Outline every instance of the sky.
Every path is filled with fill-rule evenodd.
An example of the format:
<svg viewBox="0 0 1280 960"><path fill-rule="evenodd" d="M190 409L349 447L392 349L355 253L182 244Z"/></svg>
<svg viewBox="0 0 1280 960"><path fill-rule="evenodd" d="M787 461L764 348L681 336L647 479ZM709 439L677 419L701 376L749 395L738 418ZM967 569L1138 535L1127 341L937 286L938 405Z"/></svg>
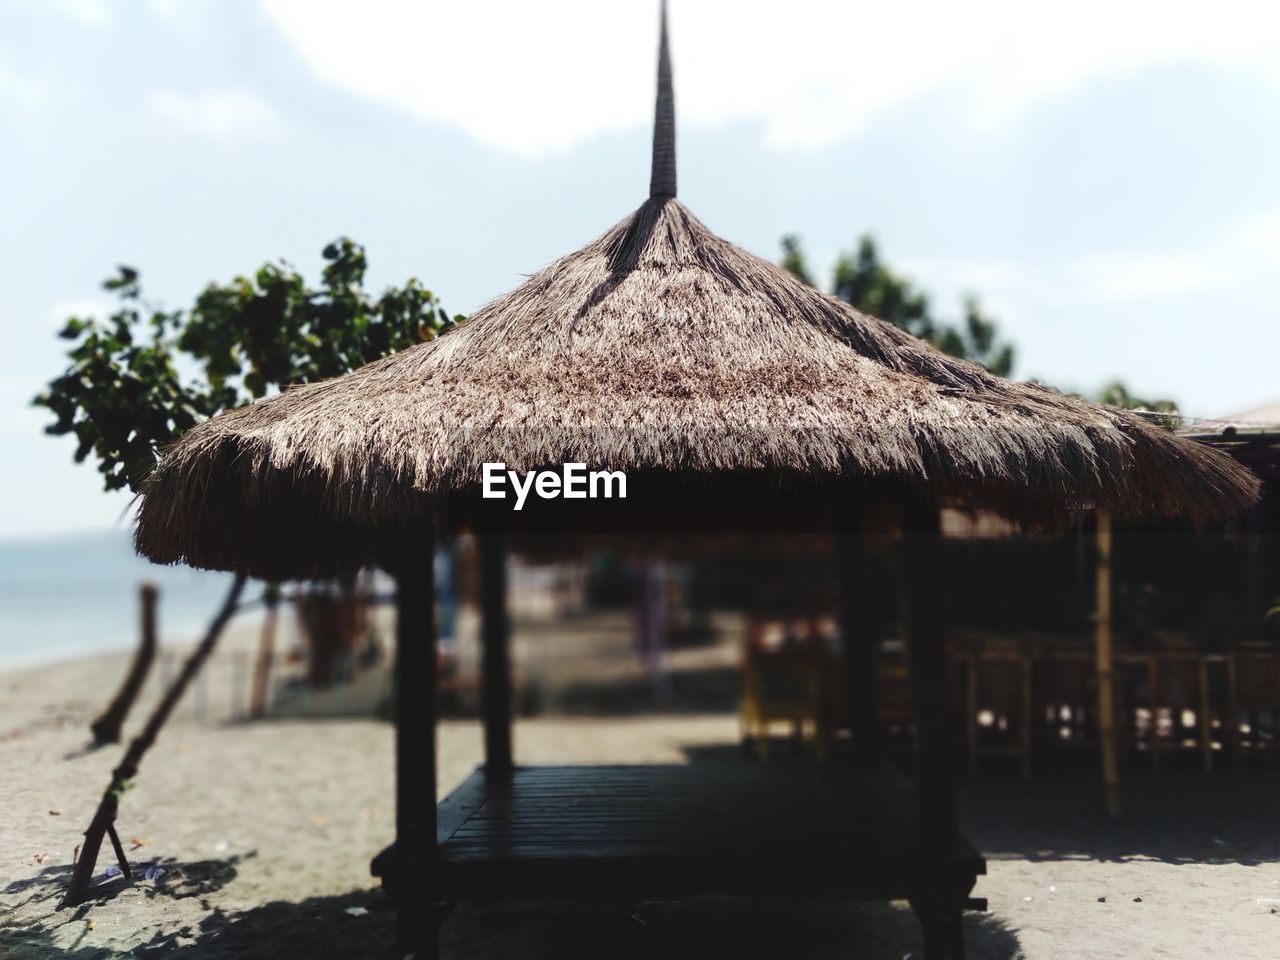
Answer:
<svg viewBox="0 0 1280 960"><path fill-rule="evenodd" d="M130 498L103 494L93 466L72 464L72 440L42 435L47 418L29 399L65 366L56 332L68 314L102 311L101 281L120 263L140 268L147 296L171 308L187 306L203 286L284 258L316 277L322 246L343 234L367 245L373 289L417 276L454 312L470 312L559 255L582 246L633 210L647 193L656 29L656 0L477 0L467 3L301 0L0 0L0 421L5 453L0 483L0 539L122 526ZM893 2L670 0L682 199L710 228L759 255L777 259L782 234L800 233L819 276L865 232L875 235L886 260L930 293L942 317L959 316L962 295L975 292L1019 350L1015 374L1089 392L1118 377L1139 395L1177 399L1186 414L1213 418L1280 400L1280 14L1263 2Z"/></svg>

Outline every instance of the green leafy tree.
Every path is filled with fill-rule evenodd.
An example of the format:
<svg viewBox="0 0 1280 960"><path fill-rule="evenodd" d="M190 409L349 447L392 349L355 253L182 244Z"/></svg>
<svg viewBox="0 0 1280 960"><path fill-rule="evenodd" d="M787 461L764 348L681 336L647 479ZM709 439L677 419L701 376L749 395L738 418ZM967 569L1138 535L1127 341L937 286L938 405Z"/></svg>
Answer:
<svg viewBox="0 0 1280 960"><path fill-rule="evenodd" d="M208 393L179 376L172 339L181 317L147 304L142 300L138 272L123 266L102 286L119 300L117 309L104 321L73 316L67 320L59 336L73 342L66 354L71 364L34 401L54 413L55 419L45 430L52 435L73 434L77 440L75 460L81 463L93 453L108 491L128 486L135 490L154 462L155 449L212 412Z"/></svg>
<svg viewBox="0 0 1280 960"><path fill-rule="evenodd" d="M143 299L138 270L123 266L103 287L117 298L116 308L105 320L72 316L59 334L69 342L67 367L33 402L55 415L47 433L76 436L76 462L95 457L106 490L128 488L137 492L155 465L160 450L204 418L287 386L335 376L434 336L462 318L447 316L432 292L413 279L374 298L363 289L367 263L363 248L345 237L325 247L321 286L315 290L288 264L266 264L253 275L206 287L188 311L169 312ZM238 609L245 578L238 574L206 633L118 764L87 831L65 899L74 904L87 898L101 844L109 836L126 878L130 870L114 826L121 796L135 777L140 763L195 674L208 659L227 623Z"/></svg>
<svg viewBox="0 0 1280 960"><path fill-rule="evenodd" d="M103 286L118 299L116 310L104 320L72 316L59 334L70 342L68 367L34 401L55 415L46 432L75 435L77 463L93 455L108 491L127 487L136 492L155 464L158 451L200 420L289 385L333 377L434 336L462 318L447 315L432 292L413 278L375 298L363 290L367 263L363 248L345 237L325 247L321 287L312 290L296 270L284 263L263 265L254 275L207 287L188 311L169 312L143 299L139 271L125 266Z"/></svg>
<svg viewBox="0 0 1280 960"><path fill-rule="evenodd" d="M1128 410L1138 410L1156 413L1176 414L1179 408L1174 401L1166 399L1146 399L1133 394L1122 381L1113 381L1105 386L1099 393L1097 398L1099 402Z"/></svg>
<svg viewBox="0 0 1280 960"><path fill-rule="evenodd" d="M1096 397L1098 402L1127 410L1154 414L1153 421L1171 430L1176 429L1179 423L1179 408L1174 401L1167 399L1151 399L1138 396L1132 393L1123 382L1117 380L1105 385Z"/></svg>
<svg viewBox="0 0 1280 960"><path fill-rule="evenodd" d="M781 244L783 253L781 264L783 268L805 283L811 286L816 286L808 266L807 261L798 236L793 234L789 234L782 237Z"/></svg>
<svg viewBox="0 0 1280 960"><path fill-rule="evenodd" d="M862 236L855 252L841 254L835 266L831 290L833 295L863 312L895 325L914 335L928 340L945 353L981 364L999 376L1008 376L1013 370L1015 355L1013 346L1000 338L996 321L985 313L975 297L965 299L963 320L957 324L944 323L933 314L928 297L907 279L895 273L881 260L877 246L870 236ZM799 238L789 234L782 239L783 256L781 265L806 283L814 284Z"/></svg>

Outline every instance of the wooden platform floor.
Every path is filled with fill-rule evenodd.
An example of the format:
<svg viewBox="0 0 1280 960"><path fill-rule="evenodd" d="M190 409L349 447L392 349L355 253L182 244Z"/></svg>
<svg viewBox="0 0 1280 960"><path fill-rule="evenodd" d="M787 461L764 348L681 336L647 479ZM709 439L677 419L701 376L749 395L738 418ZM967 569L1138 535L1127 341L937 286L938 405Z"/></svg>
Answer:
<svg viewBox="0 0 1280 960"><path fill-rule="evenodd" d="M910 898L926 887L950 890L963 897L986 868L983 860L967 843L947 858L925 856L916 843L913 794L908 781L887 771L866 774L834 763L739 761L698 762L687 766L558 766L517 768L509 777L489 777L479 769L438 806L437 857L433 870L436 900L447 901L601 897L667 899L696 895L750 895L888 899ZM393 846L374 859L373 870L395 895L396 852Z"/></svg>

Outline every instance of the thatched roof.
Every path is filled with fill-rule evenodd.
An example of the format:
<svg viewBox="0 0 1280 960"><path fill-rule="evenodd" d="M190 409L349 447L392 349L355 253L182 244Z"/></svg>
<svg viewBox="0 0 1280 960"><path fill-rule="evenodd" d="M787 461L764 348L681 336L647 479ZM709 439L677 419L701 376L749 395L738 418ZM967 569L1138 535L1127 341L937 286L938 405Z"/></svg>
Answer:
<svg viewBox="0 0 1280 960"><path fill-rule="evenodd" d="M715 235L675 198L674 126L664 26L651 195L641 207L587 246L552 263L445 335L327 382L304 386L213 418L191 430L166 452L144 491L137 529L137 548L153 560L282 576L318 573L376 557L378 537L421 516L443 497L476 490L485 461L525 470L573 461L656 476L731 485L735 476L807 478L819 483L905 483L940 500L962 501L1021 517L1060 515L1094 504L1124 514L1187 515L1206 520L1235 513L1256 495L1254 478L1230 459L1132 415L1034 385L1003 380L826 295Z"/></svg>

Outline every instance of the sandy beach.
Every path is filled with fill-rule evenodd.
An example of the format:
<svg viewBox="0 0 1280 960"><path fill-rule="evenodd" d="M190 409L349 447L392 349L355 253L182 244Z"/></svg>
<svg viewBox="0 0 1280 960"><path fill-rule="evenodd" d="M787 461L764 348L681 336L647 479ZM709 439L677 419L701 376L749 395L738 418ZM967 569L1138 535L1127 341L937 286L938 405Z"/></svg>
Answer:
<svg viewBox="0 0 1280 960"><path fill-rule="evenodd" d="M78 839L121 752L117 746L85 754L86 726L124 668L123 656L106 656L0 673L0 956L14 960L180 955L203 958L391 956L393 914L369 873L368 862L392 837L392 727L379 719L274 720L228 724L181 713L145 761L137 786L124 797L119 830L136 868L159 867L152 879L105 881L96 900L78 909L57 909ZM1271 958L1280 934L1280 775L1267 767L1206 777L1188 765L1155 776L1136 769L1126 773L1126 816L1114 824L1101 815L1093 767L1084 760L1074 769L1042 772L1026 784L999 766L963 782L962 817L966 834L989 859L989 874L974 893L990 899L991 911L966 918L970 956L984 958ZM682 957L919 957L918 928L906 905L701 900L662 903L460 905L441 929L444 955L451 958ZM543 715L518 722L515 753L521 762L685 762L696 750L737 743L737 721L730 712L682 712L662 714L634 711L606 716ZM450 718L439 729L442 793L462 779L482 756L479 724ZM113 863L108 851L99 861L100 872Z"/></svg>

